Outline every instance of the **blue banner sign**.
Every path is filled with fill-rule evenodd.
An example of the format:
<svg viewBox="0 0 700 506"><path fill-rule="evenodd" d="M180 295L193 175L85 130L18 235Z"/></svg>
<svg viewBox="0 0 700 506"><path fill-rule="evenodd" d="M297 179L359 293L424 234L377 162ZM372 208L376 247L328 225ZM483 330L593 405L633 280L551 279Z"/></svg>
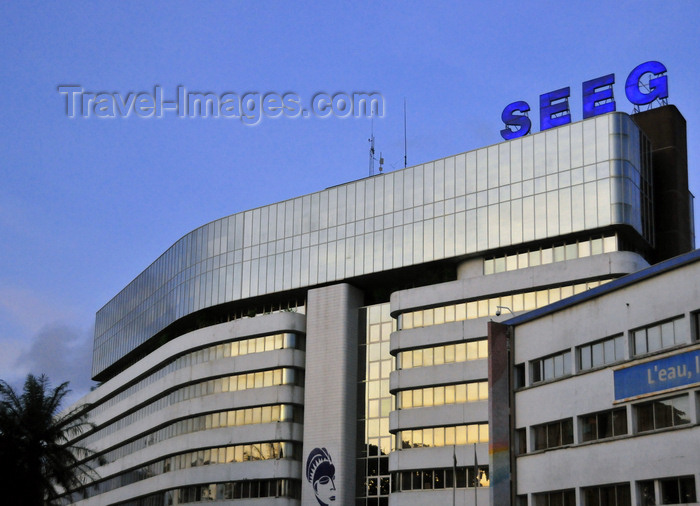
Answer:
<svg viewBox="0 0 700 506"><path fill-rule="evenodd" d="M642 395L694 384L700 382L700 348L690 351L614 371L615 400L620 400Z"/></svg>
<svg viewBox="0 0 700 506"><path fill-rule="evenodd" d="M665 65L656 61L649 61L639 65L632 70L625 83L625 94L631 103L639 106L650 104L656 100L668 99L668 84ZM582 83L583 118L585 119L617 110L612 87L615 82L615 74L608 74ZM567 87L540 95L540 129L541 131L572 122L569 107L570 88ZM531 110L526 101L517 101L505 106L501 118L506 127L500 133L505 140L510 140L529 134L532 125L527 113ZM648 84L642 83L642 77L651 74Z"/></svg>

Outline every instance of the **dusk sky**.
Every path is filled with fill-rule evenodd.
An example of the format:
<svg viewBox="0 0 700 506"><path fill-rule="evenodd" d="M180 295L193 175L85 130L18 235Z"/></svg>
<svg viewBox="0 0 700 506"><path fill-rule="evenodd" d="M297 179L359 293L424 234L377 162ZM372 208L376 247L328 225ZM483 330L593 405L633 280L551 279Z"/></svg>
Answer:
<svg viewBox="0 0 700 506"><path fill-rule="evenodd" d="M332 2L21 2L0 4L0 176L0 378L19 385L28 372L48 374L54 384L70 380L75 399L89 389L95 312L184 234L214 219L367 176L371 120L365 117L263 117L254 126L232 117L181 117L173 110L143 118L133 111L110 118L67 114L68 95L57 88L74 84L87 93L104 93L126 103L138 93L154 96L158 85L166 101L175 101L179 85L192 92L244 95L294 94L305 107L317 93L379 93L384 99L384 116L373 121L377 155L382 151L386 172L404 168L403 100L407 103L407 156L409 166L500 142L501 113L507 104L522 99L530 104L534 132L539 131L539 94L569 86L572 122L582 120L581 83L614 72L616 109L631 114L633 107L625 95L624 81L635 66L654 59L668 68L669 99L687 119L690 190L700 196L700 1L568 2Z"/></svg>

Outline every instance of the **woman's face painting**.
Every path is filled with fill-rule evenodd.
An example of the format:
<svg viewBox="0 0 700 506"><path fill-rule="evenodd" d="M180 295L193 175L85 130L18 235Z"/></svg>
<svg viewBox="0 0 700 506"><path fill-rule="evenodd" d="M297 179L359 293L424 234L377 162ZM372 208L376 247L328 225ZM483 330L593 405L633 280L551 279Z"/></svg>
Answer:
<svg viewBox="0 0 700 506"><path fill-rule="evenodd" d="M317 497L321 503L325 505L329 505L334 502L335 502L336 498L335 494L336 490L333 478L326 476L322 476L315 482L314 486L315 492Z"/></svg>

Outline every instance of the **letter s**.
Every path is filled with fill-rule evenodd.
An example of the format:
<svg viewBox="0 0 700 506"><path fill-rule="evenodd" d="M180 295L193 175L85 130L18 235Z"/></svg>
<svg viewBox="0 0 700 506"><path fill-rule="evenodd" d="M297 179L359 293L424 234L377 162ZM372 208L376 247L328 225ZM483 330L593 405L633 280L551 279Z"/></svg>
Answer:
<svg viewBox="0 0 700 506"><path fill-rule="evenodd" d="M530 108L526 101L517 101L506 106L502 113L501 119L507 127L500 131L502 137L506 140L514 139L529 134L531 127L531 120L524 113L528 112ZM516 130L510 130L510 126L519 128ZM515 112L522 113L516 115Z"/></svg>

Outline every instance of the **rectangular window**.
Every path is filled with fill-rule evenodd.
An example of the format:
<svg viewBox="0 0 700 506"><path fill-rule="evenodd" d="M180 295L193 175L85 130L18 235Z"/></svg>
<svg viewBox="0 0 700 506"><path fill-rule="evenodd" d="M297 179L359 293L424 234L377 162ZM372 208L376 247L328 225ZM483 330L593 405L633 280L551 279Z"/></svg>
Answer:
<svg viewBox="0 0 700 506"><path fill-rule="evenodd" d="M556 354L532 361L531 365L532 369L532 382L535 383L546 381L571 374L571 354L570 349Z"/></svg>
<svg viewBox="0 0 700 506"><path fill-rule="evenodd" d="M576 506L575 494L575 490L573 489L558 491L546 492L533 495L535 506Z"/></svg>
<svg viewBox="0 0 700 506"><path fill-rule="evenodd" d="M687 504L697 502L697 497L695 484L695 480L693 476L679 477L665 478L657 480L646 480L637 482L639 501L640 506L651 506L661 504ZM654 487L657 482L659 487ZM657 491L659 495L657 498Z"/></svg>
<svg viewBox="0 0 700 506"><path fill-rule="evenodd" d="M657 504L656 500L654 484L654 480L645 480L637 483L638 491L638 501L641 506L652 506Z"/></svg>
<svg viewBox="0 0 700 506"><path fill-rule="evenodd" d="M526 428L515 429L515 440L516 446L515 450L517 455L525 454L527 452L526 439Z"/></svg>
<svg viewBox="0 0 700 506"><path fill-rule="evenodd" d="M469 487L490 487L489 466L479 466L475 474L475 469L472 465L467 468L468 473L467 482Z"/></svg>
<svg viewBox="0 0 700 506"><path fill-rule="evenodd" d="M514 370L513 381L514 383L513 388L520 388L525 386L525 364L521 364L514 365Z"/></svg>
<svg viewBox="0 0 700 506"><path fill-rule="evenodd" d="M634 344L634 354L637 355L649 353L670 347L685 342L685 337L680 329L683 317L656 324L632 331L632 335Z"/></svg>
<svg viewBox="0 0 700 506"><path fill-rule="evenodd" d="M696 502L696 498L695 481L692 475L687 477L672 478L659 480L660 482L661 504L683 504Z"/></svg>
<svg viewBox="0 0 700 506"><path fill-rule="evenodd" d="M587 345L582 346L578 348L579 370L586 370L623 360L625 358L624 349L624 339L622 335L612 337Z"/></svg>
<svg viewBox="0 0 700 506"><path fill-rule="evenodd" d="M643 432L681 425L690 423L689 410L689 399L687 395L682 395L676 397L661 399L639 404L635 406L637 428L637 432Z"/></svg>
<svg viewBox="0 0 700 506"><path fill-rule="evenodd" d="M581 438L582 442L602 439L627 434L627 415L626 408L620 408L586 415L579 417L581 428Z"/></svg>
<svg viewBox="0 0 700 506"><path fill-rule="evenodd" d="M583 506L631 506L630 484L626 483L613 485L604 485L600 486L583 488L582 490Z"/></svg>
<svg viewBox="0 0 700 506"><path fill-rule="evenodd" d="M534 450L541 450L560 447L566 445L573 444L573 419L567 419L540 425L535 426L531 429L534 440Z"/></svg>

